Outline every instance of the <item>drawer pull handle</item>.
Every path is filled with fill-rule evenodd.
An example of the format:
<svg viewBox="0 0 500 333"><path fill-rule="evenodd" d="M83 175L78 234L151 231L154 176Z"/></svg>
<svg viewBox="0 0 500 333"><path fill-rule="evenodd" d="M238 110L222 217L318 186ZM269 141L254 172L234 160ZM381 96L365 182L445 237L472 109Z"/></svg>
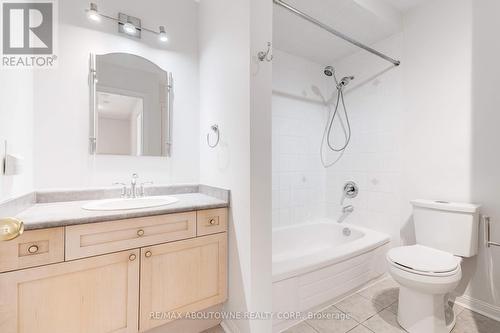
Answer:
<svg viewBox="0 0 500 333"><path fill-rule="evenodd" d="M216 219L210 219L209 222L210 225L216 225L217 223Z"/></svg>
<svg viewBox="0 0 500 333"><path fill-rule="evenodd" d="M137 236L141 237L144 236L145 233L144 230L141 229L137 231Z"/></svg>
<svg viewBox="0 0 500 333"><path fill-rule="evenodd" d="M23 234L24 229L24 225L23 222L15 218L0 218L0 241L7 241L12 240L18 237Z"/></svg>
<svg viewBox="0 0 500 333"><path fill-rule="evenodd" d="M152 252L151 251L147 251L146 253L145 251L145 257L149 258L150 257L152 256Z"/></svg>
<svg viewBox="0 0 500 333"><path fill-rule="evenodd" d="M129 259L131 261L135 261L136 259L136 255L134 254L130 254Z"/></svg>
<svg viewBox="0 0 500 333"><path fill-rule="evenodd" d="M31 245L28 249L28 253L33 254L37 253L39 251L39 247L36 245Z"/></svg>

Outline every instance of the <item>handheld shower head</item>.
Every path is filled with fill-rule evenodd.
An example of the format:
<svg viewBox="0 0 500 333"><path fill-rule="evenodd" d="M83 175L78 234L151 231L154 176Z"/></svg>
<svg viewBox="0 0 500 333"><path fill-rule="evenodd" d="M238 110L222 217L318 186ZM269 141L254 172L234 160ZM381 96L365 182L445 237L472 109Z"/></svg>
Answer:
<svg viewBox="0 0 500 333"><path fill-rule="evenodd" d="M324 70L324 74L329 77L333 76L335 72L335 70L333 66L326 66Z"/></svg>
<svg viewBox="0 0 500 333"><path fill-rule="evenodd" d="M347 76L349 77L344 77L340 80L339 85L340 87L344 87L348 85L351 81L355 79L355 77L353 76Z"/></svg>

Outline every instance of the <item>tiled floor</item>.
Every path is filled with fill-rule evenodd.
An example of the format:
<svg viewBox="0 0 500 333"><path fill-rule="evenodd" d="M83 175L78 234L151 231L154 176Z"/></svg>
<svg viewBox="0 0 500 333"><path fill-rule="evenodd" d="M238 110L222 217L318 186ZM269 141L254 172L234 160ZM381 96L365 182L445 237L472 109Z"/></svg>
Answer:
<svg viewBox="0 0 500 333"><path fill-rule="evenodd" d="M395 333L406 332L398 325L396 317L397 313L398 287L392 279L388 278L372 286L350 296L324 310L320 319L305 321L285 331L284 333ZM456 325L452 333L500 333L500 323L479 314L463 308L455 304L453 308L457 316Z"/></svg>

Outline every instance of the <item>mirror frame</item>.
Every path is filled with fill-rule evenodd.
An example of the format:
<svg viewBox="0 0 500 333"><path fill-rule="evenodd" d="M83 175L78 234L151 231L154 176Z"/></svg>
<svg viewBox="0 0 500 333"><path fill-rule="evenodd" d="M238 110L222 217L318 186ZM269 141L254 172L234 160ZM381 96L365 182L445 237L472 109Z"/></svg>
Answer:
<svg viewBox="0 0 500 333"><path fill-rule="evenodd" d="M90 155L96 155L97 153L98 132L97 127L97 55L93 53L90 53L89 62L89 75L88 79L89 89L89 108L90 112L89 119L89 151ZM164 141L165 149L161 156L150 156L146 155L136 156L128 155L132 157L171 157L172 135L172 105L173 83L173 77L171 72L165 71L167 74L166 112L167 122L165 137L167 142ZM143 57L128 53L124 53L141 58L152 63L159 68L163 70L163 69L149 60ZM113 53L101 54L103 55L114 54ZM124 52L114 52L117 53L122 53Z"/></svg>

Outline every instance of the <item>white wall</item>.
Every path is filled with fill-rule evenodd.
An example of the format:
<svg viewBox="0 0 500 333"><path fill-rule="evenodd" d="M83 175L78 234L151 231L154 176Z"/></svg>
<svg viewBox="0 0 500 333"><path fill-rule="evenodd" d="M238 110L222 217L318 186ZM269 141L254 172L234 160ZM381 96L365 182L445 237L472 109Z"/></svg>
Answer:
<svg viewBox="0 0 500 333"><path fill-rule="evenodd" d="M273 134L272 146L273 160L273 227L277 227L306 222L318 218L326 217L326 206L324 199L326 172L321 164L319 156L319 148L328 112L326 102L334 89L333 79L329 80L323 74L324 66L275 49L273 64L272 128Z"/></svg>
<svg viewBox="0 0 500 333"><path fill-rule="evenodd" d="M265 311L271 308L271 152L269 143L271 139L271 75L271 64L254 62L257 48L265 48L266 42L271 39L271 2L264 0L232 0L212 0L200 2L200 130L202 134L200 142L200 183L224 187L231 189L231 201L229 235L229 298L225 307L227 311ZM271 332L271 322L242 320L228 322L234 332ZM212 124L218 124L221 132L220 145L214 149L208 148L205 135Z"/></svg>
<svg viewBox="0 0 500 333"><path fill-rule="evenodd" d="M4 153L4 140L8 141L8 153L23 157L23 171L21 175L7 176L3 176L3 164L0 168L0 201L31 191L33 187L33 76L33 72L28 70L22 70L13 69L9 70L3 70L0 74L0 162L3 163Z"/></svg>
<svg viewBox="0 0 500 333"><path fill-rule="evenodd" d="M451 201L471 201L470 188L471 96L472 48L472 23L471 0L441 0L435 1L415 10L405 17L404 46L404 94L405 102L402 149L403 155L404 202L403 217L408 218L411 213L411 208L407 202L412 198L420 197L432 199L443 199Z"/></svg>
<svg viewBox="0 0 500 333"><path fill-rule="evenodd" d="M169 27L170 42L162 48L155 36L145 33L141 42L116 34L116 23L104 20L98 24L90 23L86 18L84 10L88 7L88 0L68 1L59 1L60 12L58 69L37 72L35 78L35 129L34 133L35 169L35 187L40 188L106 186L115 181L128 181L132 172L138 172L142 180L152 180L156 183L198 182L199 164L199 115L198 56L197 52L198 36L197 4L193 1L176 0L167 2L159 0L144 2L111 0L99 3L99 11L114 16L120 11L140 17L145 26L154 28L163 23ZM88 156L89 110L87 77L89 52L100 54L111 52L127 52L145 57L166 70L174 73L173 142L171 158L151 157Z"/></svg>
<svg viewBox="0 0 500 333"><path fill-rule="evenodd" d="M500 175L500 159L498 149L498 142L500 142L500 132L497 127L500 122L500 114L498 110L500 103L500 95L497 90L500 85L500 68L498 62L500 58L500 49L499 44L493 42L500 27L500 22L497 15L500 10L500 3L496 0L474 1L473 32L472 40L473 44L472 65L472 120L470 125L472 133L470 169L471 181L471 194L472 200L482 204L482 213L491 217L492 221L492 237L494 241L500 242ZM465 294L473 299L478 299L496 307L496 314L500 319L500 248L486 248L481 245L479 256L466 264L466 277L471 278ZM488 305L483 310L488 312Z"/></svg>

